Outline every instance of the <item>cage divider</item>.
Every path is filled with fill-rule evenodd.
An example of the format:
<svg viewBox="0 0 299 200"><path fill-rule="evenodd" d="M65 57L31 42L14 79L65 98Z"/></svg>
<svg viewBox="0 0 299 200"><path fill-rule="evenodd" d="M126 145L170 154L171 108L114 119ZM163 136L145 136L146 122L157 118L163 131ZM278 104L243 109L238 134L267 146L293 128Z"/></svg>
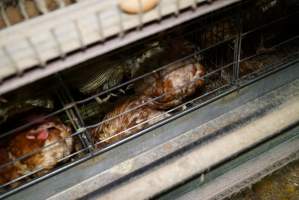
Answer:
<svg viewBox="0 0 299 200"><path fill-rule="evenodd" d="M241 37L242 31L242 23L241 12L239 9L237 13L234 17L236 17L237 25L237 30L238 32L235 40L234 41L234 57L233 74L232 83L238 87L239 87L239 80L240 64L240 60L242 48L242 35ZM241 9L243 8L241 5Z"/></svg>
<svg viewBox="0 0 299 200"><path fill-rule="evenodd" d="M74 100L67 86L63 80L60 74L56 74L57 79L58 79L62 89L61 90L61 97L65 99L62 101L63 105L63 106L71 104L74 105L69 108L71 109L67 109L66 112L68 112L70 116L69 117L72 123L74 123L76 131L83 130L81 134L78 135L81 141L81 142L85 148L88 148L90 154L91 153L92 154L94 147L92 140L90 136L89 130L85 129L85 124L83 119L77 106L74 102Z"/></svg>

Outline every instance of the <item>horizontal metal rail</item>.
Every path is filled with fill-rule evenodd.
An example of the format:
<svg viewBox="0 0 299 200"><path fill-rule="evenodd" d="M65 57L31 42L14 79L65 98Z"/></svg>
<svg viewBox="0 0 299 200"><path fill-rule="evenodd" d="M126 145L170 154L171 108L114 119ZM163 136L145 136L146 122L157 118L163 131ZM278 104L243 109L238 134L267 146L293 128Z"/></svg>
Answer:
<svg viewBox="0 0 299 200"><path fill-rule="evenodd" d="M178 17L167 17L159 23L154 23L146 24L147 17L143 18L143 28L140 30L126 32L125 37L110 38L111 34L113 35L118 34L120 28L109 28L105 27L99 28L97 26L103 26L111 21L110 13L109 15L103 11L97 9L101 6L98 1L93 0L81 2L76 5L70 6L60 10L55 13L50 13L37 19L33 19L19 26L14 26L6 30L0 31L0 46L7 48L13 62L7 60L7 57L0 54L0 61L3 62L3 74L2 78L3 82L0 87L0 94L10 91L26 84L57 72L68 68L87 60L111 51L120 47L149 36L161 31L208 13L233 4L240 0L217 0L210 4L198 6L195 12L192 10L180 12ZM15 29L19 29L31 31L45 37L43 42L35 41L34 45L39 50L33 50L28 43L19 38L11 38ZM91 22L91 28L83 32L81 27L73 26L75 20L68 21L70 17L65 17L64 11L75 17L80 15L78 24L83 24L88 23L82 20L86 18L86 21ZM161 2L163 9L163 16L168 16L172 14L176 8L168 5L168 3L175 5L176 0L166 0ZM115 25L119 27L119 10L116 6L115 1L100 1L104 5L113 7L110 11L108 7L108 12L116 13ZM80 49L82 44L79 40L79 35L85 38L80 40L85 41L86 46L102 40L104 35L106 42L90 46L82 52L73 52L75 50ZM46 30L32 31L32 27L42 27L32 24L41 23L45 21L48 23L45 25L49 30L42 34ZM22 77L12 77L5 80L4 79L15 74L11 67L15 61L15 68L24 73ZM42 58L42 61L47 63L45 68L36 68L32 70L26 70L39 64L37 57ZM189 0L181 2L181 9L188 7L192 8L193 1ZM48 62L56 57L65 57L67 53L75 53L67 55L67 59ZM124 21L128 20L133 23L138 23L133 16L128 16ZM90 7L90 9L83 9L94 14L83 14L81 7ZM147 16L156 15L156 10L144 14ZM58 24L56 24L58 16L66 22ZM54 19L55 23L50 23L42 18ZM37 38L30 35L33 33L27 33L25 38ZM65 33L76 33L78 30L82 32L73 36ZM21 40L19 43L22 47L15 46L17 40ZM207 2L205 0L197 0L197 3ZM37 56L33 53L39 51L41 55ZM72 28L65 32L64 28ZM164 11L171 8L172 12ZM41 49L48 47L51 49L45 50ZM95 23L100 19L102 23ZM110 33L102 33L107 30ZM27 25L31 28L22 27ZM94 16L99 16L96 20ZM66 36L71 38L64 39ZM50 42L51 44L45 45ZM132 29L130 24L130 30Z"/></svg>

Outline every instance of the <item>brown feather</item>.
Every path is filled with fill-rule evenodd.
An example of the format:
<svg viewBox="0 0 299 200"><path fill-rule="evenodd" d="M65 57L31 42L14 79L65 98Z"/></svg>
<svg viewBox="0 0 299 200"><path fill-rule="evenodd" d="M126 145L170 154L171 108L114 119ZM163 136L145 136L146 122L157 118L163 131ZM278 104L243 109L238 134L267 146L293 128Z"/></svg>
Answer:
<svg viewBox="0 0 299 200"><path fill-rule="evenodd" d="M58 164L59 160L70 154L72 150L73 144L73 140L71 136L70 138L71 133L70 128L55 119L51 119L43 122L27 130L17 133L9 139L7 147L1 149L1 165L10 161L15 161L14 163L5 167L0 169L0 183L3 184L21 176L25 175L33 171L43 168L43 173L53 168ZM45 140L41 140L37 138L29 139L27 135L32 133L32 131L38 130L46 126L49 127L48 130L49 135ZM16 159L24 156L24 159L16 160ZM19 182L11 186L13 187L17 186ZM49 145L46 149L45 147Z"/></svg>
<svg viewBox="0 0 299 200"><path fill-rule="evenodd" d="M98 127L92 130L92 134L95 141L97 142L101 141L98 147L103 147L109 144L113 143L133 134L142 129L159 121L168 116L165 112L159 111L151 108L147 105L142 105L147 103L150 99L144 96L138 96L136 97L132 97L118 103L112 111L106 114L104 118L104 122ZM136 109L134 108L139 107Z"/></svg>
<svg viewBox="0 0 299 200"><path fill-rule="evenodd" d="M201 78L205 73L204 67L200 64L193 61L185 61L187 62L177 64L171 66L166 69L160 71L151 76L146 78L137 84L135 88L136 92L139 94L153 98L157 98L152 104L153 108L158 109L165 109L181 104L183 99L193 94L199 87L203 86L204 82Z"/></svg>

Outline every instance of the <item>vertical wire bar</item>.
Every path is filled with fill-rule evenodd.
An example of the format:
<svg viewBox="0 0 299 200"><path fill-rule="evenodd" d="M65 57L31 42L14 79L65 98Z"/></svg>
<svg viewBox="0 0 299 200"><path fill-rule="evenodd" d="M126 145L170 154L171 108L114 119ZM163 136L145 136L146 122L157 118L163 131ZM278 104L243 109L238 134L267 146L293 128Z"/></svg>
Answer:
<svg viewBox="0 0 299 200"><path fill-rule="evenodd" d="M89 149L90 153L94 152L91 150L94 149L95 149L94 143L91 137L90 138L91 134L89 129L86 129L81 135L85 136L83 137L88 146L87 146ZM74 108L76 116L78 117L80 124L80 128L84 128L85 130L85 124L83 119L80 113L80 111L77 105L75 104ZM74 101L72 98L71 101Z"/></svg>
<svg viewBox="0 0 299 200"><path fill-rule="evenodd" d="M77 104L74 103L75 101L69 89L66 85L61 76L59 74L59 78L63 88L63 90L65 93L69 101L70 102L75 105L73 107L75 111L74 116L78 119L78 123L77 125L79 129L86 127L85 126L85 124L80 112L80 111ZM86 147L90 148L90 146L94 148L93 143L90 137L89 137L90 135L88 129L81 134L80 135L84 134L84 139L87 145ZM87 135L86 133L87 131Z"/></svg>
<svg viewBox="0 0 299 200"><path fill-rule="evenodd" d="M81 49L85 49L86 47L86 45L85 45L81 29L79 25L78 20L75 20L73 21L75 26L76 31L79 41L81 48Z"/></svg>
<svg viewBox="0 0 299 200"><path fill-rule="evenodd" d="M209 35L211 31L210 30L209 31L210 27L209 28L205 27L205 32L204 30L202 35L201 33L202 38L201 36L202 44L204 44L205 48L210 46L212 44L208 44L212 42L212 38L208 38L208 33ZM210 41L207 40L211 39L210 40ZM208 21L207 19L206 21Z"/></svg>
<svg viewBox="0 0 299 200"><path fill-rule="evenodd" d="M51 34L54 40L54 42L55 42L61 58L65 58L66 55L65 52L64 52L60 42L59 43L58 37L56 33L54 28L53 27L50 31Z"/></svg>
<svg viewBox="0 0 299 200"><path fill-rule="evenodd" d="M124 36L124 29L123 20L122 13L118 7L117 11L119 20L119 32L120 30L119 36L122 37Z"/></svg>
<svg viewBox="0 0 299 200"><path fill-rule="evenodd" d="M234 56L233 60L234 58L233 71L233 79L232 77L233 84L237 84L238 80L239 76L238 78L238 72L239 74L238 69L239 62L238 58L239 48L238 50L239 46L239 36L237 36L237 37L234 41Z"/></svg>
<svg viewBox="0 0 299 200"><path fill-rule="evenodd" d="M7 15L3 4L1 2L0 4L0 8L1 16L3 19L6 26L11 26L11 24Z"/></svg>
<svg viewBox="0 0 299 200"><path fill-rule="evenodd" d="M79 121L75 114L74 113L72 109L73 108L68 108L70 109L65 110L65 112L68 118L71 122L71 123L77 132L78 131L82 128L78 122ZM65 92L64 87L62 92L58 93L58 97L61 102L63 106L67 106L69 101L67 98L64 94ZM79 138L84 148L88 148L89 150L89 144L83 136L82 138L82 133L77 135Z"/></svg>
<svg viewBox="0 0 299 200"><path fill-rule="evenodd" d="M20 9L22 15L25 19L26 20L30 19L29 18L29 16L26 9L25 5L24 0L19 0L18 3L18 5Z"/></svg>
<svg viewBox="0 0 299 200"><path fill-rule="evenodd" d="M79 127L75 121L77 120L72 120L76 117L72 117L72 113L70 112L71 106L68 106L67 101L65 97L61 91L59 89L57 92L56 90L58 98L61 103L63 107L70 107L63 112L65 112L73 127L77 130Z"/></svg>
<svg viewBox="0 0 299 200"><path fill-rule="evenodd" d="M234 51L234 57L233 74L233 83L238 87L239 87L239 83L240 61L241 54L242 42L242 24L241 15L241 11L240 9L236 16L237 18L238 34L236 40L235 38ZM240 8L241 10L241 5Z"/></svg>
<svg viewBox="0 0 299 200"><path fill-rule="evenodd" d="M175 4L176 2L176 6L175 15L178 16L180 12L180 0L176 0Z"/></svg>
<svg viewBox="0 0 299 200"><path fill-rule="evenodd" d="M162 16L162 0L161 0L158 2L157 9L158 17L158 21L161 22Z"/></svg>
<svg viewBox="0 0 299 200"><path fill-rule="evenodd" d="M221 65L222 67L225 63L224 62L226 61L223 61L228 58L226 56L228 54L224 53L229 50L228 49L224 49L222 48L221 52L222 50L221 56L222 54L221 61ZM226 38L225 37L225 31L226 33L225 28L227 27L224 27L228 24L222 24L221 27L221 31L220 31L222 35L220 37L223 42ZM229 44L225 45L228 46L229 46ZM229 29L228 27L227 32ZM225 59L224 58L224 54L225 56Z"/></svg>
<svg viewBox="0 0 299 200"><path fill-rule="evenodd" d="M197 0L193 0L193 1L192 7L195 11L197 7Z"/></svg>
<svg viewBox="0 0 299 200"><path fill-rule="evenodd" d="M77 117L77 116L73 110L73 108L68 108L70 109L66 109L65 112L68 118L71 122L76 131L78 131L82 130L82 128L79 121L81 120ZM68 102L70 102L67 96L69 95L64 95L66 92L64 86L65 86L64 83L63 84L61 79L60 82L62 86L62 90L59 94L58 92L58 97L64 107L67 106L68 106ZM83 149L85 149L87 148L89 152L91 152L90 148L91 146L87 140L85 135L83 135L84 131L83 132L77 135L82 143Z"/></svg>
<svg viewBox="0 0 299 200"><path fill-rule="evenodd" d="M45 0L34 0L35 3L39 11L43 14L45 14L49 12L49 11L46 4Z"/></svg>
<svg viewBox="0 0 299 200"><path fill-rule="evenodd" d="M221 47L223 46L218 46L216 49L216 51L215 56L216 54L215 63L215 67L217 68L219 64L219 49L223 48ZM216 24L215 30L216 28L216 32L212 34L215 35L215 43L217 43L217 35L218 31L217 33L218 26Z"/></svg>
<svg viewBox="0 0 299 200"><path fill-rule="evenodd" d="M59 8L61 8L65 7L65 2L62 0L56 0L56 1L59 6Z"/></svg>
<svg viewBox="0 0 299 200"><path fill-rule="evenodd" d="M143 15L144 11L142 10L144 10L144 6L142 0L138 0L139 11L138 14L138 19L139 23L138 30L142 30L141 29L143 25Z"/></svg>
<svg viewBox="0 0 299 200"><path fill-rule="evenodd" d="M6 47L7 46L3 46L2 48L5 56L9 59L12 65L12 66L15 70L17 75L21 75L22 74L22 70L18 67L17 63L14 59L12 55L10 53Z"/></svg>
<svg viewBox="0 0 299 200"><path fill-rule="evenodd" d="M80 113L80 111L77 105L73 103L75 102L68 88L65 84L62 78L58 73L57 76L62 86L63 92L66 94L67 102L70 102L74 104L74 112L72 109L72 113L69 113L78 120L76 125L78 128L78 130L85 127L85 124L83 119ZM90 136L89 130L85 130L87 131L83 131L83 133L78 136L81 136L83 140L83 145L84 143L85 147L88 147L89 151L92 155L93 151L91 150L95 148L95 147ZM73 119L72 117L71 120Z"/></svg>
<svg viewBox="0 0 299 200"><path fill-rule="evenodd" d="M101 11L99 11L95 13L96 17L96 19L98 27L100 39L102 42L106 39L105 38L103 30L103 26L101 16Z"/></svg>
<svg viewBox="0 0 299 200"><path fill-rule="evenodd" d="M197 44L194 51L194 56L195 60L199 63L201 63L202 59L202 58L199 52L200 52L201 49L200 48Z"/></svg>
<svg viewBox="0 0 299 200"><path fill-rule="evenodd" d="M26 38L26 39L29 45L33 51L37 60L39 63L41 67L45 67L46 65L44 64L46 64L44 60L42 58L36 46L33 42L31 38L29 37Z"/></svg>
<svg viewBox="0 0 299 200"><path fill-rule="evenodd" d="M229 31L229 27L224 27L227 25L227 26L230 25L226 23L229 23L229 21L225 22L224 20L225 23L222 24L221 32L222 34L220 38L222 39L220 40L225 40L226 39L225 35L226 33L224 32Z"/></svg>

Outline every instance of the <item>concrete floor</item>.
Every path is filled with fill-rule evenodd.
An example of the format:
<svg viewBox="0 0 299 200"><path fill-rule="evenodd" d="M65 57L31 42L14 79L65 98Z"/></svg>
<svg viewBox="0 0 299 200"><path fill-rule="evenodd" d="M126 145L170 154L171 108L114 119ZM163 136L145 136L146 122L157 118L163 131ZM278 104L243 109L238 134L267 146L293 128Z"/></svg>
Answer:
<svg viewBox="0 0 299 200"><path fill-rule="evenodd" d="M299 200L299 159L283 168L271 175L266 177L254 185L250 188L248 188L241 192L232 196L232 197L225 200Z"/></svg>

